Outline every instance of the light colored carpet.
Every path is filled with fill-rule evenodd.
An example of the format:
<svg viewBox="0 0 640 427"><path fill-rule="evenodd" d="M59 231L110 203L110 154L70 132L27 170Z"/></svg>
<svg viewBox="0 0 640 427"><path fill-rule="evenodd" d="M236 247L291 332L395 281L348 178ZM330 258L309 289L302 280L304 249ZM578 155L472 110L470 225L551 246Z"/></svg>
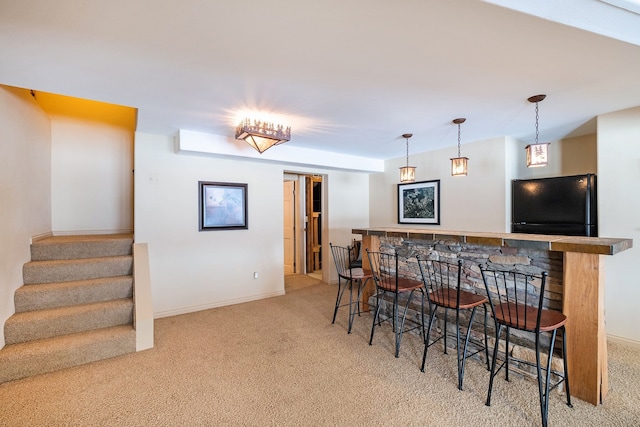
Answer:
<svg viewBox="0 0 640 427"><path fill-rule="evenodd" d="M330 324L336 287L322 284L297 288L280 297L160 319L155 322L155 348L141 352L0 385L0 426L432 426L536 426L540 424L536 383L514 376L509 384L499 377L495 385L492 407L484 406L488 373L482 363L470 361L467 368L464 391L457 390L455 354L443 355L438 345L431 347L425 374L418 371L422 353L421 338L411 335L406 336L398 359L393 357L393 340L388 325L378 328L373 346L368 345L371 318L369 313L355 320L353 334L346 334L347 312L343 309L334 325ZM640 350L609 344L610 391L606 403L597 407L575 399L573 410L564 404L564 396L553 394L550 406L550 426L640 426Z"/></svg>
<svg viewBox="0 0 640 427"><path fill-rule="evenodd" d="M317 275L311 274L307 275L299 274L290 274L285 276L285 292L289 292L294 291L311 286L317 285L323 282Z"/></svg>

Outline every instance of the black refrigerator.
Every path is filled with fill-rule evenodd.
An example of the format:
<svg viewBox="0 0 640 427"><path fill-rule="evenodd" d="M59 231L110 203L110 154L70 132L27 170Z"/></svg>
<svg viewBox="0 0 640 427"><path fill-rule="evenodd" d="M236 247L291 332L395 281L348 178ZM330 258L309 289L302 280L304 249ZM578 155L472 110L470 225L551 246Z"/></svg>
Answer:
<svg viewBox="0 0 640 427"><path fill-rule="evenodd" d="M583 236L598 237L597 218L597 183L595 174L586 174L570 176L512 181L512 221L511 232L516 233Z"/></svg>

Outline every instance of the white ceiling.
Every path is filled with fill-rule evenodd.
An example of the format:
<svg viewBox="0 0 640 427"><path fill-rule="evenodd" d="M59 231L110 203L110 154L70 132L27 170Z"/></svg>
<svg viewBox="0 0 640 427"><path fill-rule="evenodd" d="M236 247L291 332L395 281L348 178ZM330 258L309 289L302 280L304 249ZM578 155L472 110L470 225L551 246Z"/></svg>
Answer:
<svg viewBox="0 0 640 427"><path fill-rule="evenodd" d="M291 145L384 159L405 155L403 133L412 132L411 152L419 152L457 145L457 129L450 120L466 116L462 129L462 144L505 134L531 142L535 133L535 107L526 101L529 96L544 93L548 98L540 104L540 141L594 132L595 115L640 106L640 15L598 0L481 1L471 0L180 0L93 0L0 0L0 83L138 108L138 131L172 135L181 129L233 136L235 124L245 110L269 111L292 128ZM512 9L527 8L524 13Z"/></svg>

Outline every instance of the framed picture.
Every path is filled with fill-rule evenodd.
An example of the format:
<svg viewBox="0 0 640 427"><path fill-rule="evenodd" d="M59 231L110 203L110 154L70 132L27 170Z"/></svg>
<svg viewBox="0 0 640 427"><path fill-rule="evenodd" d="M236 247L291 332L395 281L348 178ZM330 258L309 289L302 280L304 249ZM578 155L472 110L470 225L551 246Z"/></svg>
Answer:
<svg viewBox="0 0 640 427"><path fill-rule="evenodd" d="M413 183L402 184L398 184L398 224L440 224L440 211L439 200L440 194L439 190L440 184L440 180L432 180Z"/></svg>
<svg viewBox="0 0 640 427"><path fill-rule="evenodd" d="M247 214L247 184L212 182L199 181L199 231L238 229L248 229Z"/></svg>

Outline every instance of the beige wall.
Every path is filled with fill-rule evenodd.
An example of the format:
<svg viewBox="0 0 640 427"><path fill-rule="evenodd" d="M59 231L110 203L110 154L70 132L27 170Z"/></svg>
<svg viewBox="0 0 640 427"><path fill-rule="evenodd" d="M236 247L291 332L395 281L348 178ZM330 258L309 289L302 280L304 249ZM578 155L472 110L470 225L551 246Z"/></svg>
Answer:
<svg viewBox="0 0 640 427"><path fill-rule="evenodd" d="M563 139L561 142L561 173L566 176L593 173L597 174L597 134L591 134L578 137Z"/></svg>
<svg viewBox="0 0 640 427"><path fill-rule="evenodd" d="M231 160L206 154L177 153L174 138L138 133L135 138L135 240L149 244L151 276L155 316L160 317L279 295L284 292L283 201L284 171L321 174L326 177L327 189L324 241L350 242L352 226L368 226L368 197L367 178L365 174L286 166L279 163L249 160ZM248 184L248 230L198 231L198 181L238 182ZM323 259L328 260L330 256L325 244ZM258 272L259 279L253 279L253 272ZM325 263L325 268L333 266Z"/></svg>
<svg viewBox="0 0 640 427"><path fill-rule="evenodd" d="M132 232L133 225L133 130L115 127L96 121L87 121L65 116L52 116L52 227L55 235Z"/></svg>
<svg viewBox="0 0 640 427"><path fill-rule="evenodd" d="M40 92L36 95L38 102L49 115L51 122L52 144L52 230L56 235L131 232L133 227L133 138L137 110L132 108Z"/></svg>
<svg viewBox="0 0 640 427"><path fill-rule="evenodd" d="M640 296L640 290L637 266L640 262L640 192L637 188L640 184L640 107L598 116L598 184L599 230L600 236L633 238L635 247L611 257L605 257L606 290L605 294L606 328L608 334L640 343L640 312L637 307Z"/></svg>
<svg viewBox="0 0 640 427"><path fill-rule="evenodd" d="M416 181L440 180L440 217L441 221L440 226L422 225L418 227L436 227L443 230L485 231L502 232L507 231L507 221L506 212L503 208L510 197L507 190L511 178L505 168L507 157L512 155L509 146L510 138L499 137L464 145L463 154L469 158L469 171L467 177L451 177L450 172L450 158L456 153L450 148L410 156L410 163L416 166ZM385 173L371 175L370 182L371 193L369 206L371 226L417 227L415 225L398 225L397 206L397 186L399 182L399 168L405 164L405 158L398 158L385 162Z"/></svg>
<svg viewBox="0 0 640 427"><path fill-rule="evenodd" d="M0 158L0 234L2 242L0 246L0 324L4 326L4 321L14 313L14 291L23 284L22 265L30 260L30 237L47 234L51 229L51 129L49 119L27 90L14 88L0 85L0 144L2 151ZM4 346L4 328L0 328L0 347Z"/></svg>

